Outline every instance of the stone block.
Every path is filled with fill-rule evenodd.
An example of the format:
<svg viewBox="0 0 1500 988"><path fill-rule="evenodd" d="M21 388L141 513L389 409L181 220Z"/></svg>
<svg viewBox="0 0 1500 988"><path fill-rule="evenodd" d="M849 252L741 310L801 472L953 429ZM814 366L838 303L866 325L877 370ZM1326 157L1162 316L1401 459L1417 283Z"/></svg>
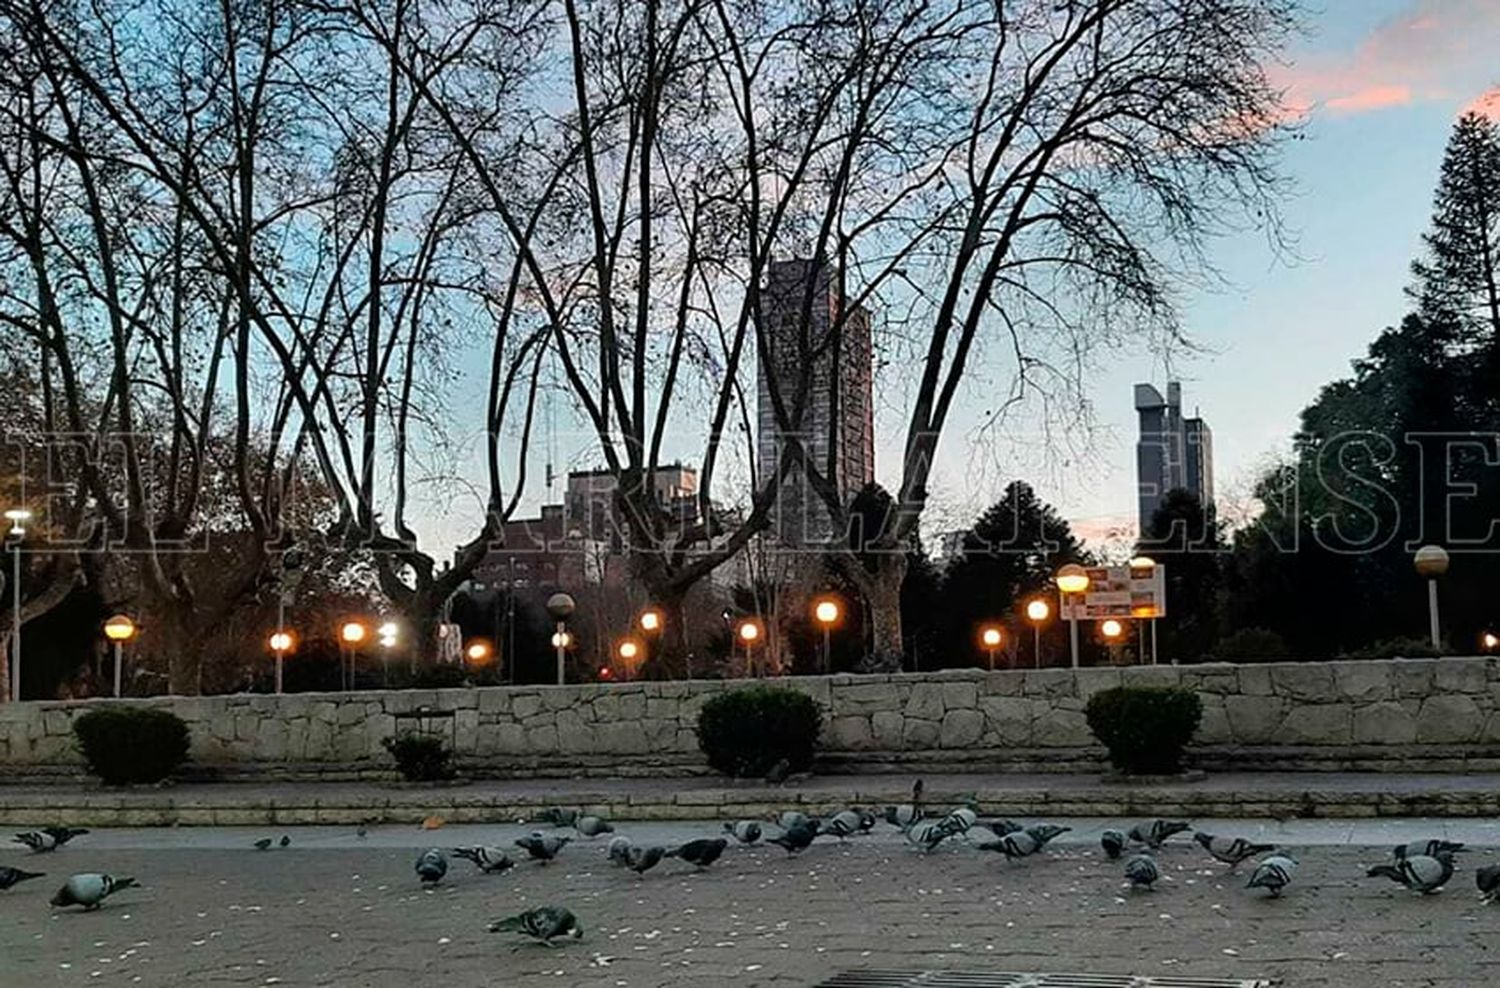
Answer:
<svg viewBox="0 0 1500 988"><path fill-rule="evenodd" d="M598 749L605 754L641 754L652 750L653 745L648 740L647 733L641 722L637 721L601 724L594 730L598 739ZM567 750L565 742L563 750Z"/></svg>
<svg viewBox="0 0 1500 988"><path fill-rule="evenodd" d="M559 740L557 728L554 723L549 721L527 729L527 751L544 754L555 754L559 748Z"/></svg>
<svg viewBox="0 0 1500 988"><path fill-rule="evenodd" d="M1434 662L1433 674L1435 691L1439 693L1451 693L1476 694L1485 692L1488 684L1486 661L1481 659L1441 659Z"/></svg>
<svg viewBox="0 0 1500 988"><path fill-rule="evenodd" d="M867 750L872 747L873 733L870 719L863 716L841 716L835 718L830 722L828 730L828 740L834 749L840 751L854 751Z"/></svg>
<svg viewBox="0 0 1500 988"><path fill-rule="evenodd" d="M881 750L895 750L901 747L904 731L904 718L898 713L888 710L875 712L870 718L873 740Z"/></svg>
<svg viewBox="0 0 1500 988"><path fill-rule="evenodd" d="M1295 706L1287 713L1275 738L1277 742L1311 745L1337 745L1350 743L1352 735L1352 712L1350 706L1343 704L1309 704Z"/></svg>
<svg viewBox="0 0 1500 988"><path fill-rule="evenodd" d="M985 716L976 709L948 709L943 718L940 729L939 744L941 748L965 748L976 744L982 736L985 724Z"/></svg>
<svg viewBox="0 0 1500 988"><path fill-rule="evenodd" d="M941 719L944 709L942 691L938 684L927 682L914 683L904 710L905 715L909 720L913 718L928 721L937 721Z"/></svg>
<svg viewBox="0 0 1500 988"><path fill-rule="evenodd" d="M285 723L273 716L269 716L259 721L255 745L255 754L258 760L275 761L284 761L287 757L287 731Z"/></svg>
<svg viewBox="0 0 1500 988"><path fill-rule="evenodd" d="M511 706L512 715L519 721L523 721L538 714L542 709L542 701L540 695L533 693L524 693L513 696Z"/></svg>
<svg viewBox="0 0 1500 988"><path fill-rule="evenodd" d="M1076 687L1073 670L1069 669L1043 669L1029 671L1024 674L1024 694L1033 697L1063 697L1076 695Z"/></svg>
<svg viewBox="0 0 1500 988"><path fill-rule="evenodd" d="M1257 744L1266 743L1276 739L1277 731L1283 719L1286 703L1279 697L1256 695L1252 696L1230 696L1224 698L1224 708L1234 743Z"/></svg>
<svg viewBox="0 0 1500 988"><path fill-rule="evenodd" d="M924 719L908 716L903 724L902 747L908 750L923 750L935 747L939 740L941 731L939 721Z"/></svg>
<svg viewBox="0 0 1500 988"><path fill-rule="evenodd" d="M1121 670L1121 685L1129 687L1174 687L1182 685L1179 667L1164 665L1150 666L1130 666Z"/></svg>
<svg viewBox="0 0 1500 988"><path fill-rule="evenodd" d="M985 718L986 729L1006 744L1030 744L1032 736L1032 703L1026 699L1003 696L989 696L981 699L981 708Z"/></svg>
<svg viewBox="0 0 1500 988"><path fill-rule="evenodd" d="M575 709L561 709L555 714L556 743L559 750L566 753L585 753L596 750L597 742L594 728L586 722ZM639 723L635 721L635 725L639 730ZM628 723L618 721L614 724Z"/></svg>
<svg viewBox="0 0 1500 988"><path fill-rule="evenodd" d="M1121 670L1114 668L1090 668L1079 670L1076 677L1076 689L1078 697L1085 702L1096 693L1121 686L1122 680Z"/></svg>
<svg viewBox="0 0 1500 988"><path fill-rule="evenodd" d="M1397 696L1406 697L1425 697L1433 692L1434 660L1390 660L1390 669L1393 687Z"/></svg>
<svg viewBox="0 0 1500 988"><path fill-rule="evenodd" d="M1274 691L1272 685L1270 668L1263 666L1253 666L1245 665L1238 668L1236 672L1239 693L1246 696L1271 696Z"/></svg>
<svg viewBox="0 0 1500 988"><path fill-rule="evenodd" d="M1484 725L1484 716L1471 696L1464 695L1435 695L1423 700L1417 722L1417 742L1422 743L1463 743L1477 740Z"/></svg>
<svg viewBox="0 0 1500 988"><path fill-rule="evenodd" d="M1094 744L1095 742L1084 715L1079 712L1054 709L1041 711L1032 723L1032 742L1043 747L1082 746Z"/></svg>
<svg viewBox="0 0 1500 988"><path fill-rule="evenodd" d="M1411 744L1417 739L1417 721L1401 704L1389 701L1383 701L1355 708L1353 726L1353 741L1358 744Z"/></svg>
<svg viewBox="0 0 1500 988"><path fill-rule="evenodd" d="M1218 744L1231 743L1234 738L1225 707L1224 697L1216 694L1208 694L1201 697L1203 703L1202 718L1198 729L1194 736L1194 742L1201 744Z"/></svg>
<svg viewBox="0 0 1500 988"><path fill-rule="evenodd" d="M1335 683L1339 696L1344 699L1360 702L1365 702L1388 699L1392 696L1392 690L1389 664L1382 662L1340 662L1333 665Z"/></svg>
<svg viewBox="0 0 1500 988"><path fill-rule="evenodd" d="M1297 664L1276 664L1271 667L1272 681L1276 695L1315 702L1326 702L1336 698L1335 685L1330 663L1301 663Z"/></svg>
<svg viewBox="0 0 1500 988"><path fill-rule="evenodd" d="M977 706L977 688L974 682L946 682L941 685L944 708L948 712L965 709L972 710Z"/></svg>

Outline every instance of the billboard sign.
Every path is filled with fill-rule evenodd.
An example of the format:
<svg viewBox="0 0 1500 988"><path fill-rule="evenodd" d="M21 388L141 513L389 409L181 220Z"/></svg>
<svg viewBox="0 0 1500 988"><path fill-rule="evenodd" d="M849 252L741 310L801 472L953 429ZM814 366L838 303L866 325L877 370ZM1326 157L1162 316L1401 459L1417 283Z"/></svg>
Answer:
<svg viewBox="0 0 1500 988"><path fill-rule="evenodd" d="M1085 567L1090 583L1083 594L1060 593L1059 616L1065 620L1140 619L1160 618L1166 615L1164 568L1161 564Z"/></svg>

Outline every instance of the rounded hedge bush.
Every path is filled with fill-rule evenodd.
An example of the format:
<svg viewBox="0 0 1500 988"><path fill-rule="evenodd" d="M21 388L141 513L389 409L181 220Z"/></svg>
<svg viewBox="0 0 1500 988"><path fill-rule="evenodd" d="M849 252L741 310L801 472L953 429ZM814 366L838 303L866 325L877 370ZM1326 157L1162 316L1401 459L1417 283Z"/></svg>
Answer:
<svg viewBox="0 0 1500 988"><path fill-rule="evenodd" d="M414 733L406 733L396 737L383 739L382 744L393 757L403 778L411 782L430 782L451 779L455 774L450 762L453 752L439 736Z"/></svg>
<svg viewBox="0 0 1500 988"><path fill-rule="evenodd" d="M74 719L72 729L89 771L110 785L156 783L166 778L186 760L189 749L189 728L181 718L166 710L117 706L109 706L89 711Z"/></svg>
<svg viewBox="0 0 1500 988"><path fill-rule="evenodd" d="M1196 693L1187 689L1164 687L1119 687L1095 693L1087 704L1087 722L1095 737L1107 748L1111 762L1117 770L1132 774L1172 774L1180 772L1184 750L1199 726L1202 716L1202 703Z"/></svg>
<svg viewBox="0 0 1500 988"><path fill-rule="evenodd" d="M754 686L722 693L707 700L698 715L697 733L700 747L715 770L733 777L763 777L783 761L787 772L806 771L811 768L822 723L822 710L811 697L795 689L773 686Z"/></svg>

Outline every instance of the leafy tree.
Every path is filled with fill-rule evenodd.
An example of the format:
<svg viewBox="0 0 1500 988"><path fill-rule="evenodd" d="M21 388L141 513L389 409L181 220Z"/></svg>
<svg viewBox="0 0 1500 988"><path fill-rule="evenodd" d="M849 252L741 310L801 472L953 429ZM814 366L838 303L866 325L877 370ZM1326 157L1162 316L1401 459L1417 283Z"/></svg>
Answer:
<svg viewBox="0 0 1500 988"><path fill-rule="evenodd" d="M1410 291L1425 313L1451 313L1466 322L1484 326L1492 340L1500 338L1500 125L1481 114L1470 112L1456 122L1446 150L1434 202L1433 229L1424 236L1425 254L1411 266L1417 282Z"/></svg>
<svg viewBox="0 0 1500 988"><path fill-rule="evenodd" d="M1223 581L1222 568L1227 549L1221 524L1217 519L1212 505L1204 506L1190 490L1178 489L1168 491L1152 518L1146 536L1137 544L1137 551L1165 566L1167 615L1158 628L1160 656L1166 660L1199 661L1206 657L1217 639L1221 625L1220 600Z"/></svg>

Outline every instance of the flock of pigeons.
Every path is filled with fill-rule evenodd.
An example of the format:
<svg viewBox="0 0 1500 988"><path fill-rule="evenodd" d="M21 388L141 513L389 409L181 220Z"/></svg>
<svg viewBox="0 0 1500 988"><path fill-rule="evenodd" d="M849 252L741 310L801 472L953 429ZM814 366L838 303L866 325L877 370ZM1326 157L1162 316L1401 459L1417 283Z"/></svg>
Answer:
<svg viewBox="0 0 1500 988"><path fill-rule="evenodd" d="M767 837L761 821L745 819L722 825L726 836L698 838L674 847L636 844L625 836L613 835L605 848L608 861L639 876L672 858L702 870L714 865L732 840L746 846L765 840L792 855L805 851L821 835L843 840L871 832L880 820L897 828L909 843L927 853L951 838L962 837L980 851L1000 853L1010 862L1036 855L1070 827L1045 824L1025 826L1008 819L981 818L972 804L933 814L922 804L922 781L915 782L910 803L874 811L853 807L820 819L798 811L782 811L774 821L779 832ZM1127 831L1108 829L1101 833L1100 845L1110 861L1126 857L1123 874L1132 888L1151 890L1162 875L1155 855L1173 837L1192 829L1187 821L1156 819L1136 824ZM1367 869L1367 877L1385 877L1423 895L1435 892L1451 881L1463 843L1426 838L1394 847L1389 861ZM1258 857L1246 886L1279 896L1292 880L1299 864L1295 858L1271 845L1197 831L1192 837L1210 856L1234 869ZM555 830L572 829L579 837L593 839L614 834L614 826L604 818L554 806L540 813L535 822L549 824L555 832L534 831L513 842L528 858L544 865L556 859L575 838ZM490 932L513 932L552 947L560 940L582 938L583 930L574 914L564 906L544 905L488 924ZM136 885L134 879L98 873L72 874L50 900L52 906L96 910L111 894ZM517 865L502 846L485 845L452 848L452 856L469 861L485 875L501 874ZM77 828L51 827L16 835L14 841L39 854L52 852L89 831ZM423 887L437 885L448 872L448 855L437 847L421 853L414 867ZM1500 899L1500 864L1478 868L1475 880L1485 903ZM45 875L0 864L0 891ZM992 838L974 842L970 831L987 830ZM270 849L269 837L253 844L259 850ZM283 835L279 846L287 847L291 840Z"/></svg>

